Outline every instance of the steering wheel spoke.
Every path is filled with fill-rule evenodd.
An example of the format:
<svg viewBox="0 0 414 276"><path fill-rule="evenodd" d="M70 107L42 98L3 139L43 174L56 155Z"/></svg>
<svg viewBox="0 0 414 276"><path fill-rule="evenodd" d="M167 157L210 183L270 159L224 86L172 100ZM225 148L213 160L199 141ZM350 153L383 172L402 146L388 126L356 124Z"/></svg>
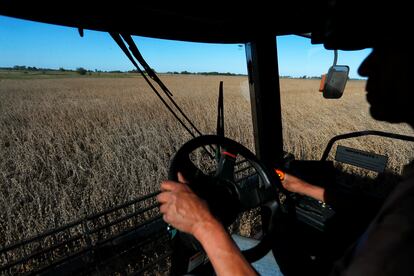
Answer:
<svg viewBox="0 0 414 276"><path fill-rule="evenodd" d="M240 199L242 210L245 211L261 206L265 202L262 202L265 197L265 191L258 189L258 183L261 179L257 173L255 174L249 175L238 180L236 182L240 190Z"/></svg>
<svg viewBox="0 0 414 276"><path fill-rule="evenodd" d="M237 156L237 154L235 154L222 148L220 153L220 157L217 166L215 177L220 179L234 182L235 181L234 172L235 165Z"/></svg>

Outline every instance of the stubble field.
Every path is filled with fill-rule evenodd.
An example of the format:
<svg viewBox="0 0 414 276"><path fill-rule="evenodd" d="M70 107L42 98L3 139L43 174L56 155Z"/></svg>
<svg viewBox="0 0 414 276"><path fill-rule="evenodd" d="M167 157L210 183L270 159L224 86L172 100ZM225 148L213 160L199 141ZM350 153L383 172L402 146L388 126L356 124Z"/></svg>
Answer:
<svg viewBox="0 0 414 276"><path fill-rule="evenodd" d="M166 178L170 158L181 145L191 137L174 119L140 77L132 78L98 78L36 79L18 80L6 79L0 80L0 242L4 245L74 220L79 217L94 213L157 190L161 180ZM285 150L294 154L297 159L319 159L327 143L332 136L346 132L371 129L413 135L411 128L406 125L393 125L377 122L370 118L364 92L365 81L350 81L341 100L324 100L318 91L319 80L282 79L281 84ZM217 98L219 82L224 81L226 135L253 150L254 146L246 77L163 75L162 79L174 94L174 98L203 134L215 134ZM400 172L402 164L407 164L414 154L411 143L379 138L357 138L341 144L390 156L389 170Z"/></svg>

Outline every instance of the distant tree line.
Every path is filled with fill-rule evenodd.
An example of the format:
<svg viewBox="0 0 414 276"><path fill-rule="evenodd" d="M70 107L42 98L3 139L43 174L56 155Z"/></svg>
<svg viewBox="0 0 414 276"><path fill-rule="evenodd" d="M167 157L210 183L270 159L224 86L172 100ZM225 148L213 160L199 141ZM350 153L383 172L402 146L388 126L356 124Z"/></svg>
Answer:
<svg viewBox="0 0 414 276"><path fill-rule="evenodd" d="M296 79L321 79L321 76L309 76L305 75L301 76L293 76L287 75L283 75L279 77L281 78Z"/></svg>
<svg viewBox="0 0 414 276"><path fill-rule="evenodd" d="M45 68L26 66L16 65L12 67L0 67L0 69L7 70L28 71L40 71L44 72L48 71L49 72L53 71L56 72L56 71L63 72L75 72L81 75L84 75L93 73L126 73L119 70L109 71L104 71L96 69L94 71L86 69L82 67L79 67L74 70L70 69L66 69L62 67L58 68L60 69Z"/></svg>
<svg viewBox="0 0 414 276"><path fill-rule="evenodd" d="M75 72L81 75L84 75L93 73L139 73L139 71L135 69L127 71L116 70L108 71L104 71L96 69L94 71L86 69L82 67L79 67L74 70L68 69L61 67L57 70L48 68L41 68L26 66L15 65L14 67L5 67L0 69L12 70L31 71L50 71L71 72ZM238 74L227 72L219 72L215 71L209 72L196 72L182 71L180 72L176 71L172 72L170 71L165 74L171 74L194 75L213 75L236 76L242 76L245 74ZM157 73L155 69L151 68L154 73ZM148 73L143 70L143 71L146 75Z"/></svg>
<svg viewBox="0 0 414 276"><path fill-rule="evenodd" d="M25 71L54 71L54 69L46 68L39 68L37 67L25 66L16 65L12 67L5 67L1 69L5 69L14 70Z"/></svg>
<svg viewBox="0 0 414 276"><path fill-rule="evenodd" d="M40 71L44 74L46 71L75 72L81 75L96 73L100 74L101 73L139 73L139 71L135 69L127 71L115 70L110 71L106 71L95 69L94 71L86 69L82 67L79 67L74 70L68 69L61 67L57 70L55 69L26 66L16 65L12 67L0 67L0 69L10 70L29 71ZM177 75L175 74L188 75L213 75L234 76L247 76L244 74L238 74L227 72L219 72L215 71L207 72L190 72L185 70L180 72L176 71L169 71L165 74L172 74ZM280 78L297 79L321 79L321 76L306 76L308 75L299 76L281 75ZM155 73L156 73L156 69L150 68ZM147 74L144 69L144 74ZM347 79L353 79L352 77Z"/></svg>
<svg viewBox="0 0 414 276"><path fill-rule="evenodd" d="M217 75L234 76L245 76L245 74L238 74L227 72L218 72L214 71L210 72L198 72L180 71L182 72L174 71L169 71L165 73L168 74L175 74L192 75Z"/></svg>

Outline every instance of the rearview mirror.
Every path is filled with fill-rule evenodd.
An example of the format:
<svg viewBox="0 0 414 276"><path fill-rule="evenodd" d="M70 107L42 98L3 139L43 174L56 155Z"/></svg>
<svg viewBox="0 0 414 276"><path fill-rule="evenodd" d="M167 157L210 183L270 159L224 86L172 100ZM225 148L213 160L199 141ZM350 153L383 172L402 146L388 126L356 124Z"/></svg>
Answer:
<svg viewBox="0 0 414 276"><path fill-rule="evenodd" d="M321 85L323 88L323 97L330 99L337 99L342 97L348 79L349 71L349 66L343 65L333 65L329 70L325 78L321 80L325 82Z"/></svg>

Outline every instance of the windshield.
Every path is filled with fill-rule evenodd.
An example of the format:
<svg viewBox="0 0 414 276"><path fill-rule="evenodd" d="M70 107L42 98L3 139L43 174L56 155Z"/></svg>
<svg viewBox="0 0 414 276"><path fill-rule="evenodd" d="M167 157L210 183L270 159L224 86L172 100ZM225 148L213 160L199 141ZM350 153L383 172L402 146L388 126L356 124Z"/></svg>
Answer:
<svg viewBox="0 0 414 276"><path fill-rule="evenodd" d="M0 206L2 219L0 223L0 244L7 244L38 234L46 230L121 204L158 190L160 181L166 179L170 161L177 149L192 137L162 103L110 36L106 33L85 30L84 37L80 37L76 29L0 17L0 157L0 172ZM149 64L172 93L175 101L202 134L215 134L217 123L217 102L220 82L223 82L225 134L253 150L254 146L248 97L244 45L224 45L178 42L138 37L133 38Z"/></svg>

